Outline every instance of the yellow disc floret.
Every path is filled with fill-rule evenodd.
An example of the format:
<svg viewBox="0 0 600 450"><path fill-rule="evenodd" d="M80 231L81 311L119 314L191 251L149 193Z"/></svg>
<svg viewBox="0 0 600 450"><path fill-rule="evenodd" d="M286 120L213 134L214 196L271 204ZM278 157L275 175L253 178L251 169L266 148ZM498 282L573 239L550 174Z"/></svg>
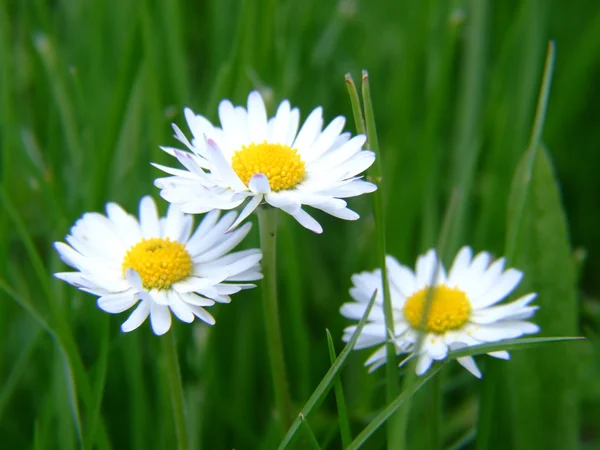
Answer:
<svg viewBox="0 0 600 450"><path fill-rule="evenodd" d="M465 293L457 288L450 288L444 285L440 285L430 289L427 287L411 295L406 301L404 307L404 314L405 318L413 328L420 329L429 332L441 334L448 330L460 329L469 319L471 312L471 305ZM430 297L431 301L426 319L422 327L424 309L425 303L428 299Z"/></svg>
<svg viewBox="0 0 600 450"><path fill-rule="evenodd" d="M128 250L122 263L123 275L128 268L134 269L140 275L145 289L168 289L176 282L186 278L192 273L192 260L190 255L186 250L184 245L176 241L172 241L168 238L152 238L148 239L143 239Z"/></svg>
<svg viewBox="0 0 600 450"><path fill-rule="evenodd" d="M263 174L268 178L270 187L272 191L278 191L292 188L302 181L305 175L305 165L296 150L286 145L264 142L260 144L250 144L235 152L232 158L232 168L247 187L251 177L257 174Z"/></svg>

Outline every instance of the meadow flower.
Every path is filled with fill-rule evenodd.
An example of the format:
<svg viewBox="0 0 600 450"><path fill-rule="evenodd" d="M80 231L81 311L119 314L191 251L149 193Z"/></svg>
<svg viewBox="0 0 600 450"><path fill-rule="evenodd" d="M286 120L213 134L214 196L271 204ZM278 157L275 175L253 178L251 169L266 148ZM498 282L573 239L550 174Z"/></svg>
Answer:
<svg viewBox="0 0 600 450"><path fill-rule="evenodd" d="M374 184L361 179L360 174L373 164L376 155L371 151L361 149L367 137L359 135L352 138L350 133L342 132L345 122L344 117L338 116L323 130L322 107L314 109L298 132L300 117L298 108L291 108L287 100L281 102L274 117L268 119L264 102L260 94L254 91L249 94L247 109L223 99L218 108L221 127L214 126L203 116L194 114L189 108L185 108L185 118L194 138L189 141L178 127L173 125L175 136L190 152L168 147L161 148L179 160L186 170L153 164L172 176L156 179L155 183L164 199L179 206L184 212L192 214L202 213L215 209L229 210L245 204L233 227L237 226L263 202L280 209L291 215L303 226L317 233L323 232L320 225L302 206L310 206L344 220L356 220L360 215L346 207L347 203L342 199L376 191Z"/></svg>
<svg viewBox="0 0 600 450"><path fill-rule="evenodd" d="M536 297L535 293L526 294L513 302L496 305L516 288L523 276L522 272L512 268L504 270L505 260L501 258L490 264L492 256L486 252L479 253L473 258L471 247L463 247L456 256L447 275L434 250L429 251L418 258L415 271L399 264L391 255L386 257L393 312L394 330L386 330L383 304L381 270L356 274L352 278L354 286L349 290L354 302L342 305L341 314L348 318L357 320L362 317L374 290L378 292L373 308L356 344L355 349L380 346L366 361L371 371L383 365L386 359L386 342L391 338L398 354L409 354L401 365L411 358L418 357L416 369L418 375L424 374L435 360L444 360L451 351L466 347L515 338L540 331L538 326L525 320L532 317L538 306L528 306ZM458 362L479 379L481 374L473 358L469 356L457 358ZM500 359L509 359L508 351L498 351L487 354ZM343 339L347 342L357 327L351 326L345 329ZM429 295L431 299L427 318L423 321L424 305ZM420 333L424 333L422 345L417 355L417 343Z"/></svg>
<svg viewBox="0 0 600 450"><path fill-rule="evenodd" d="M107 216L97 213L86 213L75 223L66 239L67 243L55 242L55 248L64 262L79 271L56 273L56 277L98 297L98 307L108 313L119 313L138 305L121 327L123 332L129 332L139 327L149 315L153 332L160 336L170 330L172 313L183 322L191 323L196 317L211 325L215 323L215 319L205 308L218 303L230 303L230 295L255 286L246 282L261 279L259 262L262 256L260 250L252 249L229 253L250 232L251 224L247 223L233 232L226 232L236 219L236 212L229 212L220 219L218 210L207 214L192 235L193 217L183 214L176 206L170 205L166 217L159 218L155 202L151 197L143 197L139 206L139 221L115 203L107 203L106 208Z"/></svg>

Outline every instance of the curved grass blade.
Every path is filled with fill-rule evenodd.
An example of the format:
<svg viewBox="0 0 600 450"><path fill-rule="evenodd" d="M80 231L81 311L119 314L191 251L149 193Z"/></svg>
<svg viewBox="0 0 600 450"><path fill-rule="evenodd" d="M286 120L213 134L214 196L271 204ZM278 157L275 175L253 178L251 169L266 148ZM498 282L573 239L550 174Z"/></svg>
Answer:
<svg viewBox="0 0 600 450"><path fill-rule="evenodd" d="M437 367L433 367L426 376L420 378L417 382L412 384L409 389L404 391L397 397L372 420L354 440L346 450L355 450L361 447L375 431L386 422L389 417L391 416L407 401L440 371L442 366L438 365Z"/></svg>
<svg viewBox="0 0 600 450"><path fill-rule="evenodd" d="M300 413L301 420L307 435L311 444L311 447L315 450L321 450L321 448L305 416L301 414Z"/></svg>
<svg viewBox="0 0 600 450"><path fill-rule="evenodd" d="M351 434L351 429L342 385L340 377L338 375L335 380L334 386L340 431L342 443L342 447L345 448L349 445L352 439ZM336 355L333 340L329 330L326 330L331 365L335 363Z"/></svg>
<svg viewBox="0 0 600 450"><path fill-rule="evenodd" d="M377 291L375 291L371 298L363 316L359 322L351 338L319 384L294 421L278 448L281 450L285 449L291 442L302 422L303 418L307 416L323 399L332 387L335 377L342 367L353 348L367 320L375 301Z"/></svg>
<svg viewBox="0 0 600 450"><path fill-rule="evenodd" d="M505 340L495 343L491 343L474 346L469 347L451 352L448 356L448 360L452 360L460 357L480 355L503 350L508 351L523 350L525 349L538 347L542 344L558 342L586 340L584 337L572 336L570 337L548 337L522 338Z"/></svg>

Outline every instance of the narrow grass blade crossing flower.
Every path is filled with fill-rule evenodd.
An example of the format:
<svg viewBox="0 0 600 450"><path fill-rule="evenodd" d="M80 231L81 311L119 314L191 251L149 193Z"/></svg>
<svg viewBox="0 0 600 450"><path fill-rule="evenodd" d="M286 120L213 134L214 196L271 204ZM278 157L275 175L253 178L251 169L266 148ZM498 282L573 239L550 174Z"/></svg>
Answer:
<svg viewBox="0 0 600 450"><path fill-rule="evenodd" d="M227 303L231 301L230 295L255 286L247 282L262 279L259 262L263 254L257 248L229 253L250 232L251 224L246 224L233 232L227 232L238 215L232 211L220 217L218 210L207 214L193 233L193 217L183 213L174 204L169 207L166 217L159 218L154 200L147 196L140 201L139 220L125 212L119 205L112 203L106 205L107 216L97 213L86 213L75 223L66 239L67 243L57 242L55 248L64 262L79 271L55 273L56 277L84 291L99 297L97 303L100 309L112 314L123 312L138 305L121 327L123 332L129 332L139 327L149 316L153 332L160 336L170 330L172 313L183 322L190 323L197 318L211 325L215 323L214 317L205 309L217 303Z"/></svg>
<svg viewBox="0 0 600 450"><path fill-rule="evenodd" d="M474 256L470 247L463 247L455 258L450 271L446 273L433 249L418 258L415 272L399 264L391 255L387 258L394 317L394 336L389 336L384 323L383 302L379 297L356 344L355 349L380 346L365 362L373 371L385 363L385 343L391 338L398 354L409 354L401 364L417 356L416 372L419 376L427 372L433 361L445 360L452 351L489 342L496 342L538 332L539 326L525 320L533 316L538 307L529 305L537 296L532 292L510 303L496 305L516 288L523 276L522 272L511 268L504 270L504 258L492 262L490 253L482 252ZM364 313L369 293L381 287L381 270L356 274L352 277L353 285L350 292L355 302L343 304L340 311L345 317L356 320ZM479 379L481 374L472 356L456 358L459 363ZM509 359L508 351L495 351L487 354L500 359ZM428 295L432 296L427 318L423 320L425 302ZM351 326L345 329L344 340L348 341L357 326ZM418 355L416 347L421 332L425 333L423 344ZM437 276L433 284L429 285L437 269Z"/></svg>
<svg viewBox="0 0 600 450"><path fill-rule="evenodd" d="M359 215L347 207L345 199L376 191L376 185L361 179L361 174L376 160L373 151L361 150L366 138L363 134L351 138L350 132L342 132L346 119L339 115L323 130L322 108L314 109L300 128L300 110L291 107L287 100L281 102L274 117L268 118L264 101L257 91L249 93L247 108L235 106L228 100L222 100L218 109L221 127L215 126L203 116L194 114L188 107L185 111L185 118L193 136L190 141L177 126L173 125L175 136L189 151L168 147L161 148L177 159L185 170L153 164L171 176L156 179L155 183L164 199L179 206L183 212L192 214L208 212L215 209L228 210L244 205L232 228L236 227L263 202L280 209L291 215L303 226L318 234L323 231L321 226L302 206L309 206L345 220L357 220Z"/></svg>

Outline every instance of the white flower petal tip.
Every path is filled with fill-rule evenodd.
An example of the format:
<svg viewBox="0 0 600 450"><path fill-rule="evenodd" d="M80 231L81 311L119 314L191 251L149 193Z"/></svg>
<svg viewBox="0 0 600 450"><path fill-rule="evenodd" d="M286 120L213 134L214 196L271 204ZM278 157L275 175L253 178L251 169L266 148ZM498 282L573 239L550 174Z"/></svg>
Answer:
<svg viewBox="0 0 600 450"><path fill-rule="evenodd" d="M394 320L394 331L386 329L382 297L377 299L366 324L357 341L356 349L382 345L381 339L388 340L395 344L397 354L407 354L404 362L414 357L418 358L416 369L418 376L427 373L434 361L445 361L453 351L492 342L499 342L539 332L540 326L526 320L532 318L539 306L531 304L538 294L533 293L527 294L511 302L502 301L516 288L524 274L516 269L505 268L505 259L493 261L489 253L481 252L475 255L470 247L463 247L458 252L447 275L435 251L431 249L417 259L415 270L402 265L393 257L387 255L386 260ZM352 320L361 320L374 290L382 291L381 269L353 275L350 294L354 301L341 305L340 314ZM473 357L460 357L457 361L477 378L483 377ZM374 354L365 362L371 372L385 363L385 356ZM499 350L488 354L498 359L509 360L511 355L505 350ZM430 301L428 317L422 318L425 301ZM422 347L417 349L419 335L425 334ZM345 331L345 337L356 328L349 327Z"/></svg>
<svg viewBox="0 0 600 450"><path fill-rule="evenodd" d="M263 200L291 215L303 226L320 234L323 229L306 213L299 212L307 207L319 209L330 215L346 220L357 220L359 215L347 208L336 206L336 201L373 192L378 186L361 179L364 172L374 161L375 153L361 149L367 138L362 135L352 137L350 133L342 131L346 120L339 115L324 127L322 107L315 108L301 126L299 110L285 100L280 103L273 118L267 116L264 99L258 91L249 92L246 106L235 106L228 100L220 101L218 108L220 126L213 125L210 121L186 108L185 117L193 137L190 143L178 127L174 126L175 136L190 152L163 146L164 151L178 160L183 169L153 165L170 176L154 180L155 186L159 188L161 197L169 202L181 205L183 211L189 213L207 212L213 209L227 210L236 208L249 199L249 213Z"/></svg>
<svg viewBox="0 0 600 450"><path fill-rule="evenodd" d="M207 214L192 234L192 217L182 212L178 205L170 205L166 217L159 218L154 200L147 195L139 203L139 220L128 214L119 206L113 203L106 204L107 217L97 213L87 213L74 224L66 238L67 243L55 242L54 246L61 259L77 271L54 273L55 277L97 297L98 309L110 314L118 314L133 309L126 321L120 327L125 334L138 328L149 318L152 333L159 336L168 332L172 324L172 314L185 323L191 323L195 316L211 326L216 320L206 309L216 302L229 303L232 295L255 286L249 282L261 279L259 260L263 257L259 249L234 251L251 229L252 223L247 223L232 231L228 231L236 218L236 212L230 212L219 218L219 212Z"/></svg>

